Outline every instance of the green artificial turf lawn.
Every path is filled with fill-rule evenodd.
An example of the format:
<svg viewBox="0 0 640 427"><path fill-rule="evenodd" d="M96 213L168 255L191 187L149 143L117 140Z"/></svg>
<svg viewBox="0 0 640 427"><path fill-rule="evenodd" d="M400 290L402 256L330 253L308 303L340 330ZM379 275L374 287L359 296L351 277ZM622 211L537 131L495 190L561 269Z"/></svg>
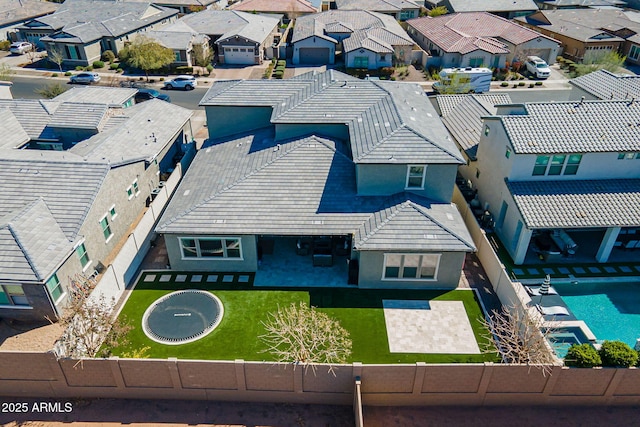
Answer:
<svg viewBox="0 0 640 427"><path fill-rule="evenodd" d="M483 316L473 291L415 291L393 290L366 290L343 288L278 289L254 288L245 284L197 283L147 282L141 280L131 294L120 315L135 328L128 335L129 345L113 349L114 356L147 346L151 349L145 354L152 358L162 358L175 357L181 359L226 360L240 359L258 361L272 361L273 357L265 351L266 347L258 337L264 333L261 321L267 320L267 314L276 311L278 306L282 307L301 301L311 304L338 321L350 334L353 344L351 362L356 361L364 363L412 363L420 361L430 363L480 363L486 361L498 361L493 354L471 355L439 354L407 354L389 353L382 303L384 299L456 300L464 303L479 345L486 341L483 335L483 328L477 320ZM224 316L217 328L204 338L191 343L179 345L162 345L151 340L142 332L141 321L145 310L157 299L175 290L189 288L211 290L224 304Z"/></svg>

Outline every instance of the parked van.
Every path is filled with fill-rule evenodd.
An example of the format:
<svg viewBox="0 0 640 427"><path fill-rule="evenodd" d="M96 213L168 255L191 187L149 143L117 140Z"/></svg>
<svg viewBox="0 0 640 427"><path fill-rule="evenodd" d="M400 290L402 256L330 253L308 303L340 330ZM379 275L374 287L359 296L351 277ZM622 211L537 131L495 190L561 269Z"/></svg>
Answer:
<svg viewBox="0 0 640 427"><path fill-rule="evenodd" d="M440 77L440 81L433 84L433 89L439 93L443 94L464 93L481 93L489 91L492 77L492 70L485 68L476 68L469 67L465 68L445 68L439 73Z"/></svg>

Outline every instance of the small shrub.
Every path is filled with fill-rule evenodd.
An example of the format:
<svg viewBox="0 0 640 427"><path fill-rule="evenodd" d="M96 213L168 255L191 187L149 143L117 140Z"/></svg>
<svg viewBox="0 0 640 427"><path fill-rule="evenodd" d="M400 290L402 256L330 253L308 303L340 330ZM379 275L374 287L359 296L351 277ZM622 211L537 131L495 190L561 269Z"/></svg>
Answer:
<svg viewBox="0 0 640 427"><path fill-rule="evenodd" d="M277 70L273 72L273 77L277 79L282 79L284 74L284 72L279 70Z"/></svg>
<svg viewBox="0 0 640 427"><path fill-rule="evenodd" d="M279 66L286 67L286 60L278 60L276 64L279 68Z"/></svg>
<svg viewBox="0 0 640 427"><path fill-rule="evenodd" d="M390 79L392 81L396 81L396 78L393 76L391 76Z"/></svg>
<svg viewBox="0 0 640 427"><path fill-rule="evenodd" d="M94 61L92 65L94 68L98 68L99 69L104 67L105 65L106 64L102 61Z"/></svg>
<svg viewBox="0 0 640 427"><path fill-rule="evenodd" d="M52 73L51 77L58 77L58 73Z"/></svg>
<svg viewBox="0 0 640 427"><path fill-rule="evenodd" d="M177 66L176 69L177 74L192 74L193 72L193 67L185 66Z"/></svg>
<svg viewBox="0 0 640 427"><path fill-rule="evenodd" d="M160 77L159 80L160 82L161 80L161 82L165 80L165 78L164 77Z"/></svg>
<svg viewBox="0 0 640 427"><path fill-rule="evenodd" d="M111 63L109 68L112 70L117 70L119 68L120 64L116 63Z"/></svg>
<svg viewBox="0 0 640 427"><path fill-rule="evenodd" d="M145 78L141 76L137 79L140 81L143 81L144 79Z"/></svg>
<svg viewBox="0 0 640 427"><path fill-rule="evenodd" d="M8 40L3 40L1 41L0 42L0 50L7 51L10 49L11 42Z"/></svg>
<svg viewBox="0 0 640 427"><path fill-rule="evenodd" d="M499 85L502 87L508 87L509 85L509 83L505 81L504 81Z"/></svg>
<svg viewBox="0 0 640 427"><path fill-rule="evenodd" d="M123 73L123 69L121 68L119 68L115 71L118 73Z"/></svg>
<svg viewBox="0 0 640 427"><path fill-rule="evenodd" d="M525 86L525 82L521 81L518 83L518 86Z"/></svg>
<svg viewBox="0 0 640 427"><path fill-rule="evenodd" d="M395 70L395 68L393 67L381 67L379 70L380 77L381 76L390 76L394 74Z"/></svg>
<svg viewBox="0 0 640 427"><path fill-rule="evenodd" d="M80 66L76 66L75 69L77 71L84 71L85 69L85 67L78 65Z"/></svg>
<svg viewBox="0 0 640 427"><path fill-rule="evenodd" d="M72 72L68 71L63 74L66 76L71 76L72 74Z"/></svg>
<svg viewBox="0 0 640 427"><path fill-rule="evenodd" d="M518 86L517 82L516 84L515 82L512 87L515 88L519 87Z"/></svg>
<svg viewBox="0 0 640 427"><path fill-rule="evenodd" d="M92 66L88 66L84 68L86 69L84 70L89 71L93 71L94 67Z"/></svg>
<svg viewBox="0 0 640 427"><path fill-rule="evenodd" d="M115 60L115 56L114 52L110 50L107 50L103 52L101 56L101 60L107 62L112 62Z"/></svg>
<svg viewBox="0 0 640 427"><path fill-rule="evenodd" d="M209 63L206 67L208 73L210 74L212 71L214 67L210 64Z"/></svg>
<svg viewBox="0 0 640 427"><path fill-rule="evenodd" d="M535 86L542 86L543 83L541 81L537 81L536 83L535 81Z"/></svg>
<svg viewBox="0 0 640 427"><path fill-rule="evenodd" d="M531 88L535 87L534 86L534 83L530 83L528 87Z"/></svg>
<svg viewBox="0 0 640 427"><path fill-rule="evenodd" d="M602 364L602 360L596 349L591 345L587 343L579 345L575 344L570 347L564 360L565 365L582 368L588 368L598 366Z"/></svg>
<svg viewBox="0 0 640 427"><path fill-rule="evenodd" d="M638 353L627 344L621 341L605 341L602 345L599 351L603 366L612 367L626 367L635 366L638 360Z"/></svg>
<svg viewBox="0 0 640 427"><path fill-rule="evenodd" d="M155 83L155 79L150 79L149 82L151 83Z"/></svg>

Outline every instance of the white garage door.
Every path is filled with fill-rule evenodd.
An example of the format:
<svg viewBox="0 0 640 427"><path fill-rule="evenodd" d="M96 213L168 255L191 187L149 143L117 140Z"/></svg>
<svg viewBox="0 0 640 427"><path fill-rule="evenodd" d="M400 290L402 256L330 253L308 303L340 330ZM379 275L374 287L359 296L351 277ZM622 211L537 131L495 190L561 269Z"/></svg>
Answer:
<svg viewBox="0 0 640 427"><path fill-rule="evenodd" d="M329 59L330 53L329 48L300 48L299 55L299 60L300 64L329 64Z"/></svg>
<svg viewBox="0 0 640 427"><path fill-rule="evenodd" d="M238 46L234 47L225 47L224 50L225 59L225 63L230 64L254 64L255 60L254 47L245 47Z"/></svg>

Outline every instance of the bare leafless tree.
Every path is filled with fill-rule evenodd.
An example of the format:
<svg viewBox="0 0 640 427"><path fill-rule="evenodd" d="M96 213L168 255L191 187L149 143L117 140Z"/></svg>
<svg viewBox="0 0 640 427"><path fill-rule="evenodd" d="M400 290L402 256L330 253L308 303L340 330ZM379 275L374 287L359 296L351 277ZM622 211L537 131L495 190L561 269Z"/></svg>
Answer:
<svg viewBox="0 0 640 427"><path fill-rule="evenodd" d="M62 72L62 63L63 65L65 59L64 54L64 52L60 48L53 46L48 50L47 55L48 60L52 62L57 65L60 71Z"/></svg>
<svg viewBox="0 0 640 427"><path fill-rule="evenodd" d="M549 335L553 330L552 323L547 323L542 316L532 316L524 310L520 310L512 306L502 306L501 310L493 310L488 318L481 319L481 323L486 327L489 332L485 352L497 352L505 363L524 364L542 371L543 375L551 374L553 367L557 360L549 342ZM492 345L495 340L495 347Z"/></svg>
<svg viewBox="0 0 640 427"><path fill-rule="evenodd" d="M317 364L328 364L330 372L335 374L333 364L346 363L351 353L352 343L348 332L338 322L327 315L300 301L299 305L293 302L289 307L283 308L279 307L275 313L269 313L267 320L262 322L267 332L259 337L268 347L267 351L271 353L279 362L294 363L294 365L302 365L306 368L311 367L314 373L316 372Z"/></svg>

